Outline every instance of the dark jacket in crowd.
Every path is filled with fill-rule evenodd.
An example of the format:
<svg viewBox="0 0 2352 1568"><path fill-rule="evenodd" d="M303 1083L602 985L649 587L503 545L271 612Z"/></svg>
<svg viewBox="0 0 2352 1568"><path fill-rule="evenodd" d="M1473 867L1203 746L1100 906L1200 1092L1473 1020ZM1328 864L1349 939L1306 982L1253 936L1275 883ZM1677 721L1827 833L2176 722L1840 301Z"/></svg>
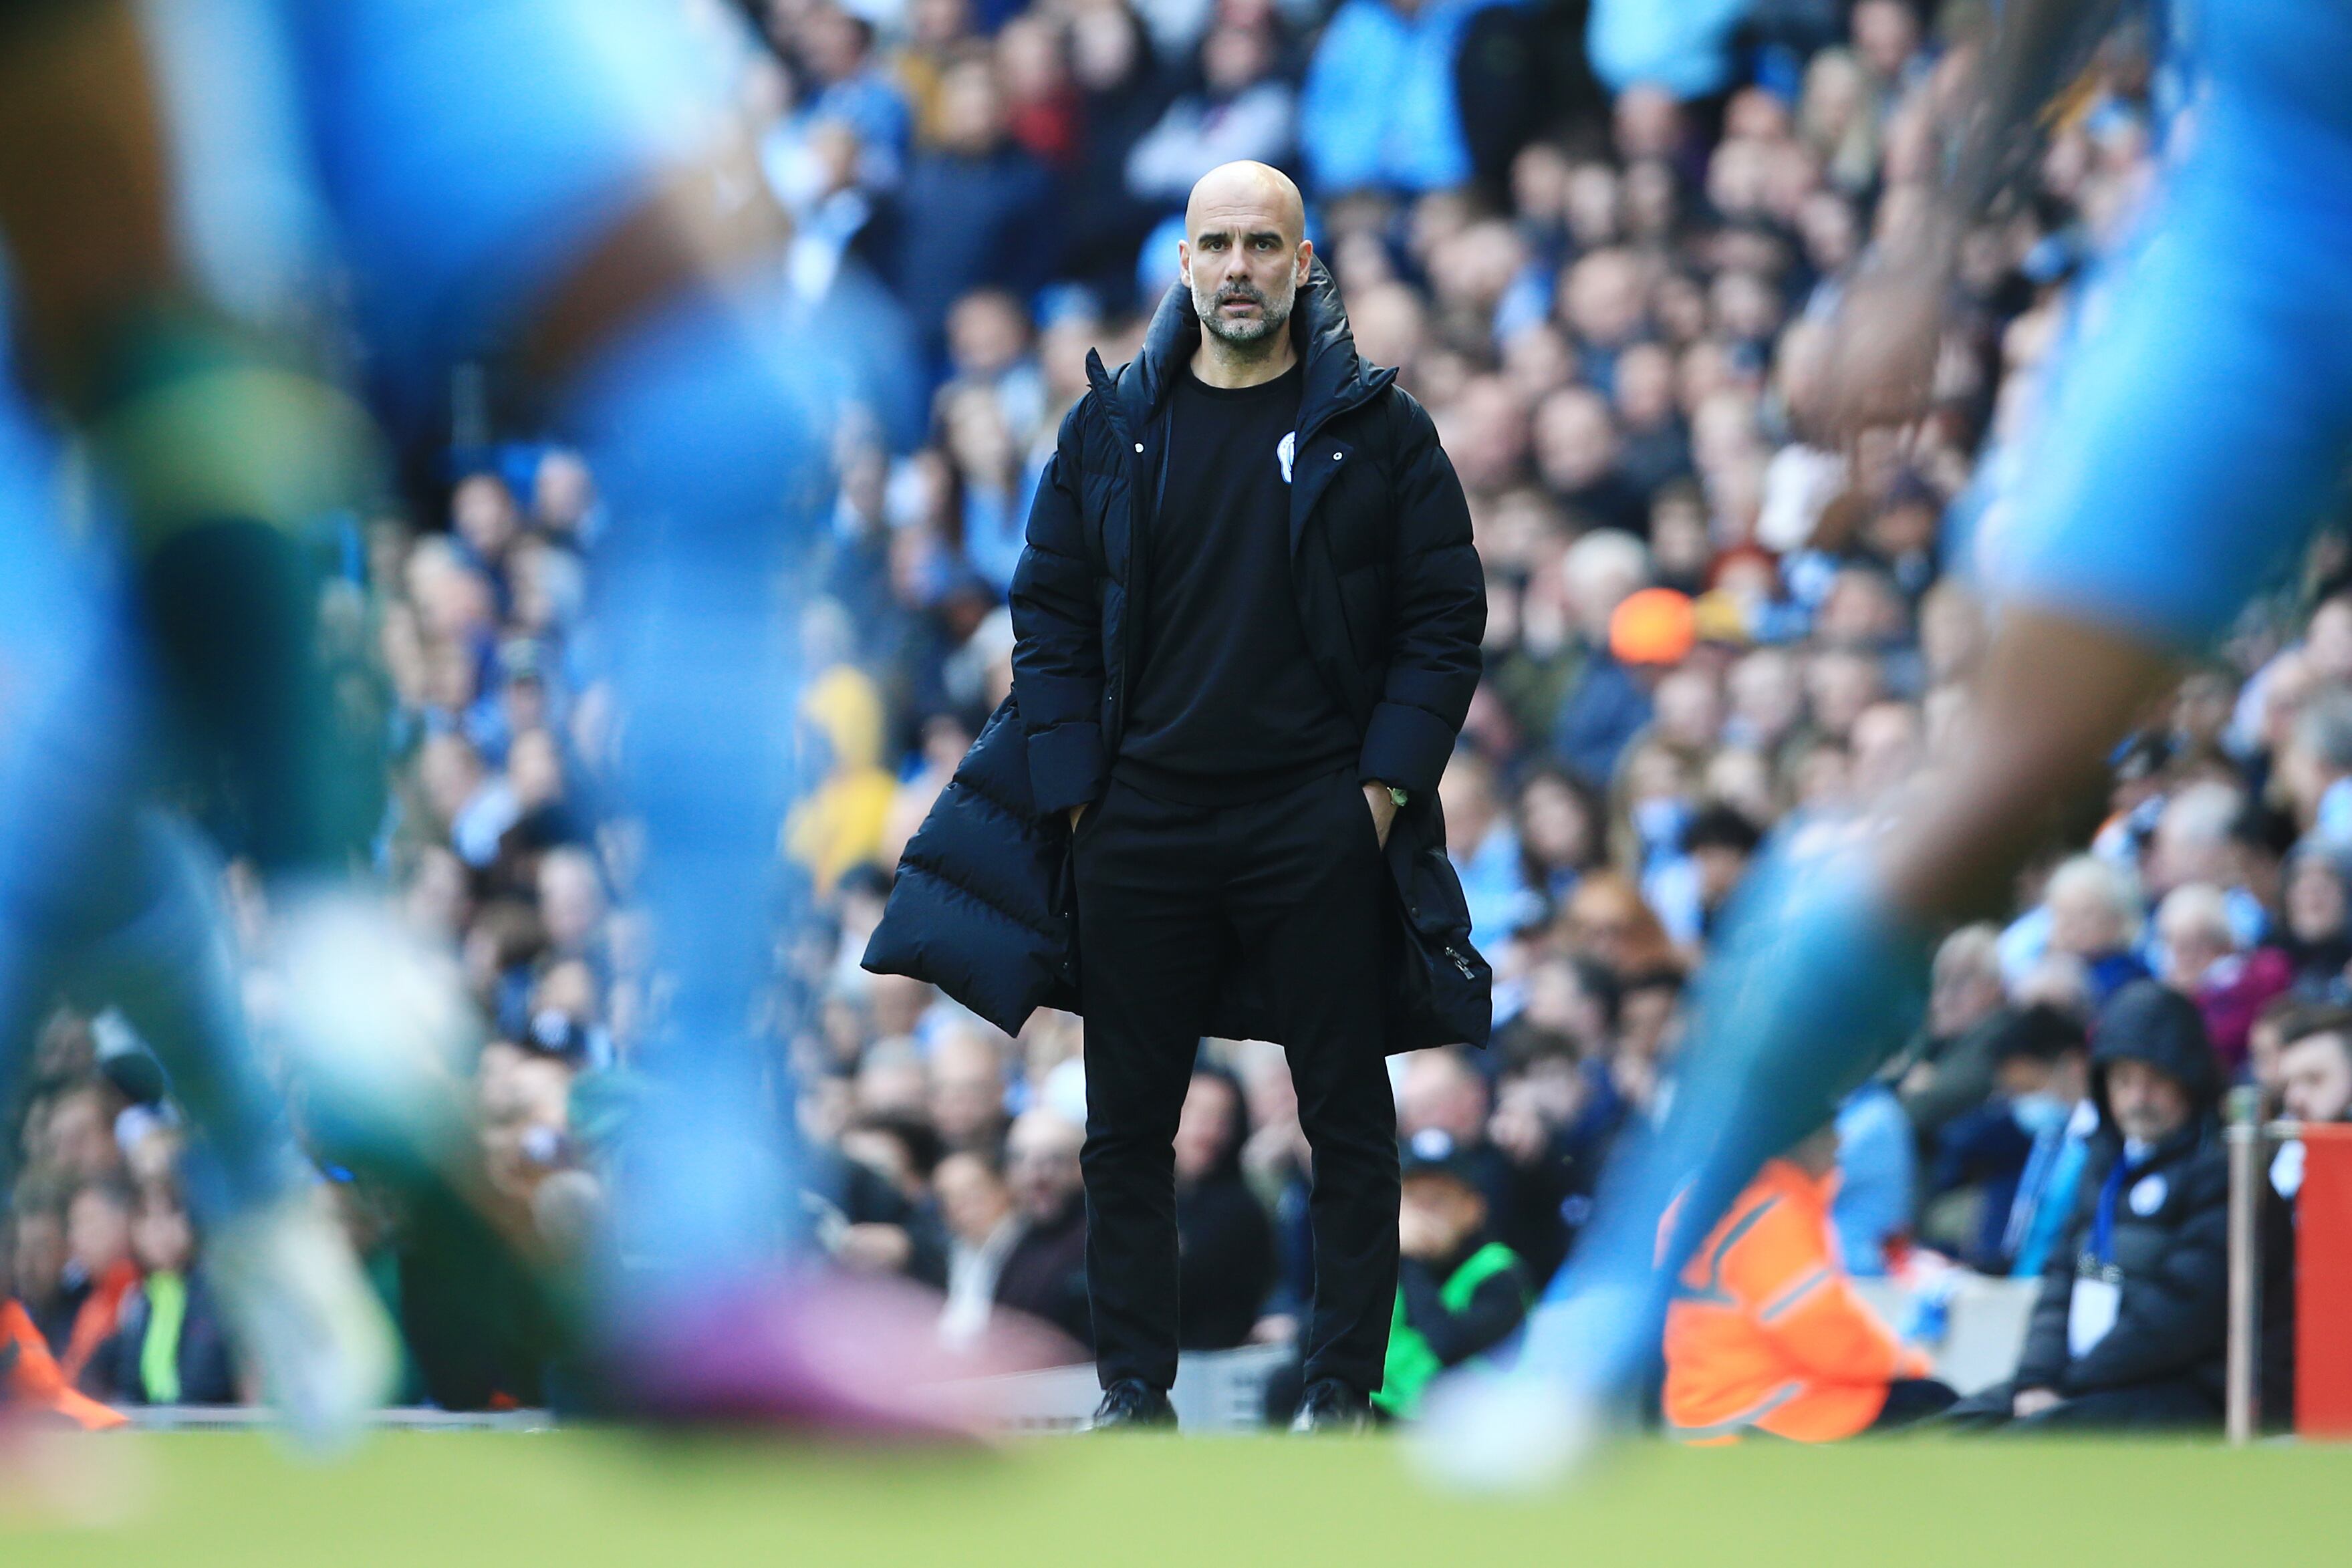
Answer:
<svg viewBox="0 0 2352 1568"><path fill-rule="evenodd" d="M910 162L897 205L896 229L887 279L905 305L924 352L935 357L942 352L944 322L956 300L977 288L1004 288L1024 296L1045 282L1055 257L1045 240L1057 229L1052 211L1053 182L1047 169L1027 152L1010 143L983 157L946 151L920 153Z"/></svg>
<svg viewBox="0 0 2352 1568"><path fill-rule="evenodd" d="M1144 615L1153 508L1164 476L1170 386L1189 363L1201 332L1188 290L1175 286L1161 301L1140 354L1114 376L1089 356L1090 390L1065 420L1029 520L1028 543L1013 584L1014 688L908 848L885 918L866 953L866 968L929 979L1008 1032L1041 1005L1077 1010L1077 963L1069 891L1067 808L1100 797L1124 728ZM1421 405L1358 354L1335 285L1319 260L1298 294L1291 322L1305 370L1289 508L1294 590L1312 660L1361 739L1357 774L1411 791L1385 853L1396 888L1390 1051L1487 1038L1492 972L1468 942L1468 910L1445 850L1436 789L1479 679L1485 586L1461 488ZM1235 965L1212 1023L1221 1037L1278 1039L1273 1010L1248 965Z"/></svg>
<svg viewBox="0 0 2352 1568"><path fill-rule="evenodd" d="M1899 1083L1911 1068L1924 1062L1933 1069L1928 1083L1916 1089L1896 1089L1898 1100L1926 1149L1933 1150L1938 1134L1948 1123L1983 1106L1994 1091L1999 1052L2007 1033L2017 1026L2021 1014L2003 1005L1953 1037L1924 1035L1882 1075L1889 1083Z"/></svg>
<svg viewBox="0 0 2352 1568"><path fill-rule="evenodd" d="M2093 1090L2105 1123L2095 1135L2065 1245L2053 1252L2017 1370L2016 1388L2047 1387L2069 1398L2158 1384L2191 1384L2210 1394L2218 1415L2224 1378L2228 1171L2216 1110L2222 1080L2195 1005L2156 982L2143 981L2120 990L2100 1015L2093 1052ZM2108 1111L2106 1079L2113 1063L2127 1059L2147 1062L2185 1085L2196 1108L2188 1124L2110 1183L2126 1148ZM2110 1267L2121 1290L2113 1328L2080 1359L2069 1354L2068 1319L2076 1281ZM2110 1257L2102 1260L2096 1248L2102 1193L2114 1185Z"/></svg>
<svg viewBox="0 0 2352 1568"><path fill-rule="evenodd" d="M1006 1254L996 1281L993 1299L998 1305L1032 1315L1054 1325L1079 1343L1092 1348L1092 1325L1086 1278L1086 1217L1082 1197L1075 1192L1061 1212L1048 1221L1025 1223L1021 1236Z"/></svg>
<svg viewBox="0 0 2352 1568"><path fill-rule="evenodd" d="M148 1289L143 1285L125 1297L115 1334L95 1358L83 1381L89 1390L118 1404L226 1405L240 1400L226 1329L205 1275L199 1270L186 1276L184 1308L173 1359L176 1388L152 1388L147 1382L144 1352L152 1314Z"/></svg>
<svg viewBox="0 0 2352 1568"><path fill-rule="evenodd" d="M1605 791L1610 786L1622 754L1633 737L1649 724L1654 714L1651 695L1631 669L1603 647L1588 652L1585 663L1568 688L1552 729L1553 748L1559 761L1580 783L1593 790Z"/></svg>

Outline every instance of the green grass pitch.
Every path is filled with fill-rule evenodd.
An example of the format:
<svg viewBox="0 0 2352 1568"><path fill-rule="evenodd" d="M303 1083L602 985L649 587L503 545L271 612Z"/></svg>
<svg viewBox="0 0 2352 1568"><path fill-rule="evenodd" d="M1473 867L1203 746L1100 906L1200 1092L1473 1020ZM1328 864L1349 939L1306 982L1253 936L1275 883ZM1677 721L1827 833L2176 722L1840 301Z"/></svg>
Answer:
<svg viewBox="0 0 2352 1568"><path fill-rule="evenodd" d="M2352 1561L2352 1449L2277 1444L2232 1452L2211 1443L1879 1442L1829 1448L1758 1446L1687 1452L1648 1442L1628 1445L1576 1488L1522 1501L1442 1496L1422 1485L1391 1439L1103 1437L1029 1440L984 1455L832 1449L751 1440L671 1440L575 1429L553 1434L393 1432L333 1465L291 1461L261 1435L192 1433L108 1436L0 1454L0 1566L357 1568L381 1563L571 1568L573 1564L888 1565L1286 1568L1473 1568L1473 1564L1930 1568L2031 1564L2289 1568Z"/></svg>

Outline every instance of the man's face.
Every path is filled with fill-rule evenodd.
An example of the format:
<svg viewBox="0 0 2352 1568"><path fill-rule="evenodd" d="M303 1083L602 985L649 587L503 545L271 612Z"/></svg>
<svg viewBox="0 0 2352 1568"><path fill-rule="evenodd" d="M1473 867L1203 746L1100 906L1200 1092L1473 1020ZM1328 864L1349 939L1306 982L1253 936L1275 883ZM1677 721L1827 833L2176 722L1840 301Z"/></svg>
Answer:
<svg viewBox="0 0 2352 1568"><path fill-rule="evenodd" d="M102 1100L94 1093L78 1092L59 1100L52 1110L48 1128L50 1159L67 1174L84 1179L108 1174L121 1168L121 1158Z"/></svg>
<svg viewBox="0 0 2352 1568"><path fill-rule="evenodd" d="M1242 1127L1234 1089L1226 1080L1207 1073L1193 1077L1181 1111L1173 1144L1176 1170L1181 1180L1198 1180L1213 1170Z"/></svg>
<svg viewBox="0 0 2352 1568"><path fill-rule="evenodd" d="M2188 1091L2180 1082L2149 1063L2127 1059L2112 1063L2107 1071L2107 1099L2116 1123L2127 1139L2147 1143L2161 1142L2188 1123L2192 1109Z"/></svg>
<svg viewBox="0 0 2352 1568"><path fill-rule="evenodd" d="M152 1203L143 1205L133 1222L131 1236L132 1253L144 1271L184 1271L194 1252L193 1234L186 1213L175 1204Z"/></svg>
<svg viewBox="0 0 2352 1568"><path fill-rule="evenodd" d="M1401 1229L1419 1239L1412 1251L1424 1258L1451 1257L1486 1221L1486 1203L1479 1192L1451 1174L1425 1173L1406 1178L1402 1184L1400 1205Z"/></svg>
<svg viewBox="0 0 2352 1568"><path fill-rule="evenodd" d="M2289 1117L2301 1121L2329 1122L2345 1120L2352 1110L2352 1044L2341 1035L2331 1033L2307 1037L2290 1045L2280 1055L2278 1068L2284 1110Z"/></svg>
<svg viewBox="0 0 2352 1568"><path fill-rule="evenodd" d="M1011 1210L1011 1201L1000 1179L978 1156L959 1153L942 1161L935 1175L935 1184L942 1214L952 1235L968 1246L982 1245Z"/></svg>
<svg viewBox="0 0 2352 1568"><path fill-rule="evenodd" d="M1246 346L1266 342L1286 327L1310 264L1312 246L1300 236L1296 212L1287 211L1272 188L1227 182L1196 198L1188 218L1188 237L1180 243L1180 268L1204 330L1230 345Z"/></svg>
<svg viewBox="0 0 2352 1568"><path fill-rule="evenodd" d="M104 1191L86 1190L74 1197L68 1211L68 1244L70 1258L95 1279L131 1255L131 1215L119 1197Z"/></svg>
<svg viewBox="0 0 2352 1568"><path fill-rule="evenodd" d="M54 1211L39 1210L18 1215L16 1226L10 1267L13 1277L12 1293L18 1291L33 1300L45 1301L56 1292L68 1258L65 1226Z"/></svg>
<svg viewBox="0 0 2352 1568"><path fill-rule="evenodd" d="M1748 853L1730 846L1712 845L1696 849L1692 856L1699 875L1701 901L1709 910L1717 909L1727 900L1746 872L1749 860Z"/></svg>
<svg viewBox="0 0 2352 1568"><path fill-rule="evenodd" d="M1937 963L1930 996L1930 1029L1939 1037L1952 1037L1967 1030L1990 1014L2002 1000L1999 974L1965 959Z"/></svg>
<svg viewBox="0 0 2352 1568"><path fill-rule="evenodd" d="M1026 1121L1017 1125L1006 1146L1007 1173L1015 1200L1025 1215L1034 1221L1047 1222L1058 1215L1080 1188L1079 1141L1074 1130Z"/></svg>

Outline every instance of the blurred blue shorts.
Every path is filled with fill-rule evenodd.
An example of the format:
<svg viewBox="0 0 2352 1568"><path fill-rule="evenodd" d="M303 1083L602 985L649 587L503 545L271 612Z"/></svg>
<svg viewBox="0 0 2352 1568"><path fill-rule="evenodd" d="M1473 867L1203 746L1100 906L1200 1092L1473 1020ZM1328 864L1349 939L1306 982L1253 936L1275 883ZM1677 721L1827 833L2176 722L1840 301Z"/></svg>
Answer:
<svg viewBox="0 0 2352 1568"><path fill-rule="evenodd" d="M683 26L676 0L277 0L284 22L293 98L337 258L353 275L359 329L378 359L375 376L397 396L510 331L540 298L640 203L661 174L706 145L729 82L712 68L727 40L698 38Z"/></svg>
<svg viewBox="0 0 2352 1568"><path fill-rule="evenodd" d="M2203 91L2183 129L2191 149L2157 199L2142 237L2089 298L2005 519L1988 520L1981 564L1994 597L2096 623L2172 649L2195 649L2216 640L2251 594L2288 565L2343 482L2352 445L2352 0L2210 7L2196 43L2205 65Z"/></svg>

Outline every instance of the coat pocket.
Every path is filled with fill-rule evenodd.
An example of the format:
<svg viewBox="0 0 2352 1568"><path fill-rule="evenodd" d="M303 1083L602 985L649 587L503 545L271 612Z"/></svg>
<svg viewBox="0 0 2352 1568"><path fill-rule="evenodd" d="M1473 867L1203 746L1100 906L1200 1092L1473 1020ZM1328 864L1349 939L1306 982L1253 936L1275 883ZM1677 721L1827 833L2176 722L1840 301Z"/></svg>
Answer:
<svg viewBox="0 0 2352 1568"><path fill-rule="evenodd" d="M1391 836L1388 860L1398 885L1402 951L1399 966L1398 1028L1389 1048L1393 1052L1454 1044L1486 1045L1491 1033L1493 970L1470 941L1470 917L1462 886L1444 847L1443 826L1434 799L1423 799L1401 814Z"/></svg>

